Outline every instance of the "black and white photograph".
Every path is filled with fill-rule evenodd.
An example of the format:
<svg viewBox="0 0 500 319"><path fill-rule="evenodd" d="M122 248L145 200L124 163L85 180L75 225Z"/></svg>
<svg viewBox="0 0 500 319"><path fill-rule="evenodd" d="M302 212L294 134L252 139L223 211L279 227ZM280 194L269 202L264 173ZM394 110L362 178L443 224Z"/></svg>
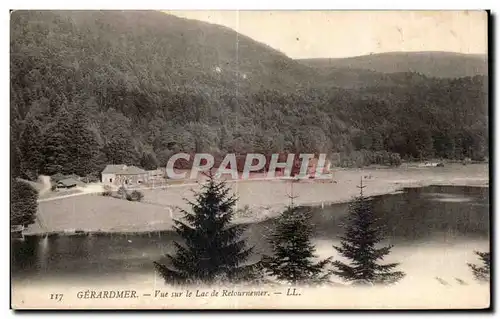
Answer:
<svg viewBox="0 0 500 319"><path fill-rule="evenodd" d="M490 145L488 28L491 16L488 11L225 10L11 10L10 15L10 305L13 310L65 309L265 310L404 310L455 309L486 310L491 307L491 284Z"/></svg>

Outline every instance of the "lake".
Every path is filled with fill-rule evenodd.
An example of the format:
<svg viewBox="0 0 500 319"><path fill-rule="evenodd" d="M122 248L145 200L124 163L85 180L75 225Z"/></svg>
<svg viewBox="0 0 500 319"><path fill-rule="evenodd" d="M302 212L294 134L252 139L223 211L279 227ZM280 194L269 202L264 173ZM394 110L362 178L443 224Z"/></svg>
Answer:
<svg viewBox="0 0 500 319"><path fill-rule="evenodd" d="M401 268L415 279L428 274L432 278L439 275L449 275L452 271L454 276L471 277L466 266L466 262L476 262L473 250L489 250L489 187L430 186L422 188L409 188L400 193L378 196L372 199L374 210L385 229L386 242L394 245L393 252L387 260L401 262ZM59 236L45 237L29 236L23 241L11 241L11 270L13 282L22 283L63 281L67 282L140 281L141 283L156 280L152 262L161 258L166 253L172 252L173 246L172 241L178 238L172 230L148 234L107 234L87 236ZM347 212L348 204L337 204L323 207L312 207L315 234L314 239L318 254L323 257L335 255L332 245L337 243L342 230L339 226ZM273 219L249 225L246 234L249 244L255 246L253 258L258 258L261 254L270 252L266 237L272 228Z"/></svg>

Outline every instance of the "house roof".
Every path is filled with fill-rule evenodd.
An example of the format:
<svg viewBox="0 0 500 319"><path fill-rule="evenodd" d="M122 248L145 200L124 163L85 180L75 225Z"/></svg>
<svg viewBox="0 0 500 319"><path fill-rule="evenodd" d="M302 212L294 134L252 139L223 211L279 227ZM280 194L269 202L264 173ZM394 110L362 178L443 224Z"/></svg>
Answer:
<svg viewBox="0 0 500 319"><path fill-rule="evenodd" d="M52 175L51 178L52 181L57 183L58 182L65 179L70 179L79 180L80 178L81 177L75 174L66 175L59 173L56 174Z"/></svg>
<svg viewBox="0 0 500 319"><path fill-rule="evenodd" d="M66 178L64 174L58 173L56 174L55 174L51 176L51 180L54 182L57 182Z"/></svg>
<svg viewBox="0 0 500 319"><path fill-rule="evenodd" d="M147 172L146 171L142 169L135 166L128 166L123 164L117 165L116 165L111 164L106 166L106 167L102 172L102 174L110 174L129 175L133 175L144 174Z"/></svg>
<svg viewBox="0 0 500 319"><path fill-rule="evenodd" d="M67 187L74 186L81 184L82 183L77 180L72 178L65 178L67 179L63 179L57 182L58 185L62 185Z"/></svg>

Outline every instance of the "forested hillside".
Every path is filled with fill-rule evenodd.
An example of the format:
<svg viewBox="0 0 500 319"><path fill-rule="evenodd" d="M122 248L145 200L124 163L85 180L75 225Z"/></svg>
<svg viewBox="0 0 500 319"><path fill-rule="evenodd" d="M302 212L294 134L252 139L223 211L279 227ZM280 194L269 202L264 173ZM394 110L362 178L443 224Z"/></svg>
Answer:
<svg viewBox="0 0 500 319"><path fill-rule="evenodd" d="M487 78L483 76L443 79L431 78L415 73L388 74L347 70L321 72L290 59L283 54L227 28L179 18L158 12L89 11L85 12L16 12L11 15L11 147L12 173L34 179L37 174L76 173L81 175L96 174L108 163L127 163L149 168L164 165L173 152L210 152L215 154L257 152L315 152L351 154L359 150L397 152L404 158L446 157L482 159L487 153Z"/></svg>

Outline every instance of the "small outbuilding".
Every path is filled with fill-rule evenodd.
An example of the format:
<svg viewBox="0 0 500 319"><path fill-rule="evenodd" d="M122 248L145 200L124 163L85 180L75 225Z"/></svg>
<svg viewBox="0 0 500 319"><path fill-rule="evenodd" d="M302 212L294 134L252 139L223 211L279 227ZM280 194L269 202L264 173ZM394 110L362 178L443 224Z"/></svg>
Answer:
<svg viewBox="0 0 500 319"><path fill-rule="evenodd" d="M73 178L67 178L59 180L56 184L56 187L59 189L68 189L73 188L78 186L82 186L83 183Z"/></svg>

